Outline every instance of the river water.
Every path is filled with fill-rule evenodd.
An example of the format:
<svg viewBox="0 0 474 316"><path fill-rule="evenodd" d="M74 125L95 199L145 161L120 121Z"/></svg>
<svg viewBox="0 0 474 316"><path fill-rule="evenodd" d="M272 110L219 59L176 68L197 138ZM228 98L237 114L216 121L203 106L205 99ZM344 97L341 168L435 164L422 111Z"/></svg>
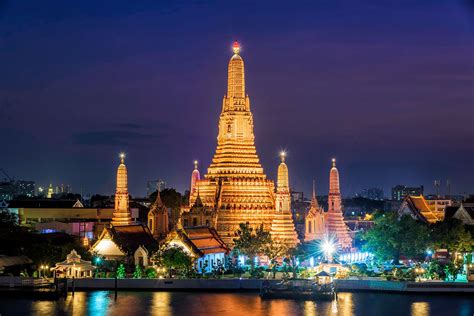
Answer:
<svg viewBox="0 0 474 316"><path fill-rule="evenodd" d="M220 293L156 292L119 292L115 301L114 292L108 291L96 291L92 292L78 292L58 301L43 301L15 298L0 298L0 316L19 315L122 315L128 316L141 315L183 315L187 316L202 315L236 315L240 316L249 315L255 316L262 315L339 315L343 316L358 315L379 315L383 316L396 315L414 315L418 316L433 315L449 316L453 315L474 316L474 295L429 295L366 293L339 293L337 302L320 302L285 300L263 300L255 293Z"/></svg>

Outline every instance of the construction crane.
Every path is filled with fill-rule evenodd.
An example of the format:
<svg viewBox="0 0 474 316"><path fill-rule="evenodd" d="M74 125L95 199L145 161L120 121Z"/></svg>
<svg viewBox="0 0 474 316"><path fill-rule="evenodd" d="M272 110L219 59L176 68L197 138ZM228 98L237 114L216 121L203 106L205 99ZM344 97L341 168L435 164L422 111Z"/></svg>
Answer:
<svg viewBox="0 0 474 316"><path fill-rule="evenodd" d="M8 179L11 183L12 182L15 180L13 179L8 175L4 169L0 168L0 171L7 177L4 179Z"/></svg>

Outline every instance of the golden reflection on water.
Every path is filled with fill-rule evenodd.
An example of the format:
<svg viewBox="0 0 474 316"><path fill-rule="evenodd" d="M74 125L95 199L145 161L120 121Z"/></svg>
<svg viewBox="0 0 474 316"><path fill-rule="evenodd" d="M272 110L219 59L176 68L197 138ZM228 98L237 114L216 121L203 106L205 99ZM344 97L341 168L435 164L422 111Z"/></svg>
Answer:
<svg viewBox="0 0 474 316"><path fill-rule="evenodd" d="M316 307L317 308L316 304L312 301L305 301L304 304L304 315L309 316L314 316L318 315L317 311Z"/></svg>
<svg viewBox="0 0 474 316"><path fill-rule="evenodd" d="M414 316L428 316L430 313L430 308L428 302L413 302L411 305L411 315Z"/></svg>
<svg viewBox="0 0 474 316"><path fill-rule="evenodd" d="M169 292L157 292L153 293L150 312L151 315L160 315L165 316L172 315L171 300L171 293Z"/></svg>
<svg viewBox="0 0 474 316"><path fill-rule="evenodd" d="M338 293L337 299L338 300L333 302L333 305L331 309L332 313L332 315L345 316L350 316L354 315L354 310L353 293L347 292L343 293ZM336 305L336 307L333 306Z"/></svg>
<svg viewBox="0 0 474 316"><path fill-rule="evenodd" d="M43 315L53 315L55 312L55 302L51 301L34 301L32 304L31 309L34 315L42 316Z"/></svg>

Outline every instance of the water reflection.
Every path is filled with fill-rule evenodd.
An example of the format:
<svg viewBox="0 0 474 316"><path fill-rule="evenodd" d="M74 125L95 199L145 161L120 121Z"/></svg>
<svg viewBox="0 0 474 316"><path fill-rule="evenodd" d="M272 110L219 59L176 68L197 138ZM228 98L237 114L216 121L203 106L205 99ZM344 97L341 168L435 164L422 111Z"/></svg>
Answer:
<svg viewBox="0 0 474 316"><path fill-rule="evenodd" d="M413 302L411 306L411 315L414 316L426 316L430 315L430 307L428 302Z"/></svg>
<svg viewBox="0 0 474 316"><path fill-rule="evenodd" d="M165 316L172 315L171 300L171 293L169 292L155 292L152 297L150 313L152 315L160 315Z"/></svg>
<svg viewBox="0 0 474 316"><path fill-rule="evenodd" d="M92 315L96 316L111 315L123 315L127 316L142 315L183 315L187 316L198 315L213 315L240 316L249 315L253 316L266 315L301 315L316 316L327 315L331 316L376 315L390 316L395 315L431 316L442 315L474 315L474 301L471 296L464 295L440 295L434 296L418 294L407 295L387 293L339 293L337 301L327 302L323 301L263 300L255 293L200 293L178 292L119 292L116 301L112 291L96 291L92 292L76 292L74 297L70 294L65 300L51 301L39 301L25 298L13 299L0 296L0 315Z"/></svg>
<svg viewBox="0 0 474 316"><path fill-rule="evenodd" d="M94 292L91 292L88 296L87 304L88 314L91 315L98 316L102 316L107 315L107 314L109 307L110 301L109 292L107 291L98 291ZM76 302L74 302L74 306L76 306ZM74 294L77 295L78 293Z"/></svg>

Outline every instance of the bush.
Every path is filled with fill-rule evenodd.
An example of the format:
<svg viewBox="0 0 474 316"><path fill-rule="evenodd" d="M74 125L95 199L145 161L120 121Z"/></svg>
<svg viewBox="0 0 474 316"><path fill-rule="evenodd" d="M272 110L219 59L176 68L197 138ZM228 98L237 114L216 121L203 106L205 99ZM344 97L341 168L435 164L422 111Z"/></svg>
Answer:
<svg viewBox="0 0 474 316"><path fill-rule="evenodd" d="M145 274L147 278L152 279L157 278L157 273L155 268L149 267L145 270Z"/></svg>

